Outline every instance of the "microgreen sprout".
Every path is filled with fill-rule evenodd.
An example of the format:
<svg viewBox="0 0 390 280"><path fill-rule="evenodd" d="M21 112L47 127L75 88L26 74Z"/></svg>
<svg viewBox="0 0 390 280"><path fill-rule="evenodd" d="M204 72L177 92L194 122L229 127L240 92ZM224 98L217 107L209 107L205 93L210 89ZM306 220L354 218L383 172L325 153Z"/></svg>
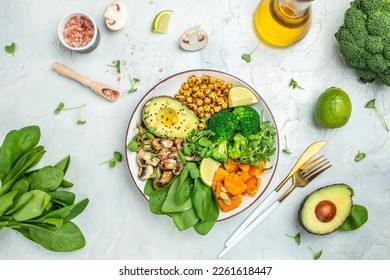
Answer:
<svg viewBox="0 0 390 280"><path fill-rule="evenodd" d="M387 124L383 114L380 110L376 105L375 102L377 100L373 99L366 104L365 108L374 109L376 111L384 126L386 131L389 132L389 128Z"/></svg>
<svg viewBox="0 0 390 280"><path fill-rule="evenodd" d="M291 79L289 86L292 86L293 89L297 88L302 90L306 90L298 84L297 81L296 81L293 79Z"/></svg>
<svg viewBox="0 0 390 280"><path fill-rule="evenodd" d="M14 56L14 54L16 49L16 45L13 41L13 43L10 44L12 45L6 45L5 47L5 51L13 56Z"/></svg>
<svg viewBox="0 0 390 280"><path fill-rule="evenodd" d="M286 236L291 238L294 239L297 245L300 245L301 241L300 233L295 234L297 235L293 235L285 234Z"/></svg>
<svg viewBox="0 0 390 280"><path fill-rule="evenodd" d="M121 64L120 60L116 60L116 63L114 64L107 64L107 66L112 67L117 69L117 73L121 73Z"/></svg>
<svg viewBox="0 0 390 280"><path fill-rule="evenodd" d="M288 148L287 143L286 135L284 135L285 145L285 147L282 151L288 154L292 154L291 153Z"/></svg>
<svg viewBox="0 0 390 280"><path fill-rule="evenodd" d="M355 161L358 161L356 162L363 160L366 156L367 155L363 152L358 151L358 153L355 157Z"/></svg>
<svg viewBox="0 0 390 280"><path fill-rule="evenodd" d="M128 92L129 93L135 92L137 89L136 87L135 89L135 84L140 81L138 78L132 78L130 74L129 77L129 78L131 85L131 87Z"/></svg>
<svg viewBox="0 0 390 280"><path fill-rule="evenodd" d="M122 162L122 154L120 152L116 151L115 151L113 155L113 158L112 158L101 163L99 165L107 164L108 163L110 167L115 167L117 162Z"/></svg>
<svg viewBox="0 0 390 280"><path fill-rule="evenodd" d="M314 256L314 260L316 260L320 258L322 254L322 250L320 251L315 251L313 248L309 247L308 247L313 254Z"/></svg>
<svg viewBox="0 0 390 280"><path fill-rule="evenodd" d="M86 123L86 121L82 119L81 118L81 109L85 107L87 105L85 104L75 107L66 108L63 102L60 102L59 104L54 111L54 112L56 115L60 114L61 111L66 111L80 109L79 111L79 115L78 119L76 123L81 125Z"/></svg>
<svg viewBox="0 0 390 280"><path fill-rule="evenodd" d="M256 51L259 46L260 43L258 43L256 47L249 53L243 54L241 58L248 62L248 63L251 62L251 55Z"/></svg>

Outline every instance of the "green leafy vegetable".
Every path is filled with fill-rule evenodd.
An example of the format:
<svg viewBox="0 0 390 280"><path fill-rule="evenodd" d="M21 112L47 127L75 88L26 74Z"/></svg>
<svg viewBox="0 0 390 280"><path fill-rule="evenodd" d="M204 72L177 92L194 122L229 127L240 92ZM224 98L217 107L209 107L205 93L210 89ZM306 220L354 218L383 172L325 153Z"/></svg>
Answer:
<svg viewBox="0 0 390 280"><path fill-rule="evenodd" d="M241 58L247 62L249 62L247 63L251 62L251 55L256 51L260 44L259 42L256 47L251 52L243 54Z"/></svg>
<svg viewBox="0 0 390 280"><path fill-rule="evenodd" d="M117 162L122 162L122 154L120 152L116 151L115 151L113 155L113 158L112 158L101 163L99 165L107 164L108 163L110 167L115 167Z"/></svg>
<svg viewBox="0 0 390 280"><path fill-rule="evenodd" d="M136 152L137 150L138 144L136 140L137 139L132 139L128 144L127 146L128 150L132 152Z"/></svg>
<svg viewBox="0 0 390 280"><path fill-rule="evenodd" d="M289 86L292 86L293 89L297 88L303 90L305 89L299 85L294 79L291 79Z"/></svg>
<svg viewBox="0 0 390 280"><path fill-rule="evenodd" d="M118 74L121 73L121 62L120 60L116 60L116 63L114 64L107 64L108 67L112 67L117 69L117 72Z"/></svg>
<svg viewBox="0 0 390 280"><path fill-rule="evenodd" d="M10 44L12 45L6 45L5 47L5 51L13 56L14 56L14 54L16 49L16 45L13 41L13 43Z"/></svg>
<svg viewBox="0 0 390 280"><path fill-rule="evenodd" d="M373 99L366 104L365 108L374 109L377 113L380 119L384 126L385 130L389 132L389 128L387 124L383 114L381 110L376 106L375 101L377 100Z"/></svg>
<svg viewBox="0 0 390 280"><path fill-rule="evenodd" d="M322 255L322 250L320 251L315 251L313 248L309 247L308 247L313 254L314 260L315 260L319 259Z"/></svg>
<svg viewBox="0 0 390 280"><path fill-rule="evenodd" d="M210 209L211 207L211 188L207 186L199 179L197 179L195 183L195 186L194 191L192 197L192 202L198 217L200 218L201 222L203 222L208 218Z"/></svg>
<svg viewBox="0 0 390 280"><path fill-rule="evenodd" d="M355 204L352 207L351 213L344 224L344 225L339 228L340 231L352 231L357 229L361 227L368 219L368 213L367 209L363 206Z"/></svg>
<svg viewBox="0 0 390 280"><path fill-rule="evenodd" d="M68 156L53 166L47 166L31 171L29 170L37 164L45 153L44 147L38 145L40 138L40 129L36 126L29 126L18 130L10 131L6 136L0 149L0 192L0 229L9 228L17 231L27 238L50 250L60 252L67 252L82 248L85 244L84 237L80 229L70 221L85 210L89 200L85 199L75 204L75 194L58 189L65 185L70 188L72 184L63 179L64 175L69 167L70 157Z"/></svg>
<svg viewBox="0 0 390 280"><path fill-rule="evenodd" d="M297 245L300 245L301 241L301 238L300 233L295 234L297 235L293 235L285 234L286 236L291 238L294 239Z"/></svg>
<svg viewBox="0 0 390 280"><path fill-rule="evenodd" d="M212 198L210 205L209 214L207 218L203 221L200 221L193 226L195 230L198 234L205 235L213 228L219 216L219 213L220 209L217 196L213 189L210 189Z"/></svg>
<svg viewBox="0 0 390 280"><path fill-rule="evenodd" d="M193 207L193 204L191 198L190 198L185 201L181 203L178 203L176 199L176 195L179 187L179 181L181 180L176 179L172 184L168 192L168 194L161 208L162 211L166 213L182 212L189 209Z"/></svg>
<svg viewBox="0 0 390 280"><path fill-rule="evenodd" d="M355 157L355 161L359 161L363 160L366 156L367 155L363 152L358 151L358 153Z"/></svg>
<svg viewBox="0 0 390 280"><path fill-rule="evenodd" d="M291 153L288 148L287 143L286 135L284 135L285 145L285 147L282 151L288 154L292 154Z"/></svg>
<svg viewBox="0 0 390 280"><path fill-rule="evenodd" d="M199 221L199 218L193 206L190 208L182 212L176 212L172 213L172 218L174 223L179 231L182 231L188 229L192 227Z"/></svg>
<svg viewBox="0 0 390 280"><path fill-rule="evenodd" d="M128 93L132 93L136 91L137 89L136 87L135 89L136 82L137 84L140 80L137 78L132 78L130 74L129 76L129 80L130 80L131 87L128 92Z"/></svg>
<svg viewBox="0 0 390 280"><path fill-rule="evenodd" d="M66 111L75 110L79 109L79 115L78 119L76 123L81 125L86 123L86 121L81 119L81 110L87 105L85 104L75 107L66 108L63 102L60 102L59 104L54 111L54 112L56 115L60 114L61 111Z"/></svg>

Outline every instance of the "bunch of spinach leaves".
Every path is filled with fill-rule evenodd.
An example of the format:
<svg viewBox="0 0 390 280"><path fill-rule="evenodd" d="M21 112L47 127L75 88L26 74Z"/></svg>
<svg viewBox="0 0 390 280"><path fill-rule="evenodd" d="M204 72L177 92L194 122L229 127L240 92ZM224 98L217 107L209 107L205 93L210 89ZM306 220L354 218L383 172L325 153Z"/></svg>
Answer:
<svg viewBox="0 0 390 280"><path fill-rule="evenodd" d="M213 189L207 186L201 181L197 164L193 162L188 162L182 172L176 176L165 186L157 190L154 189L152 179L149 179L146 183L144 190L145 195L149 196L149 208L151 212L157 215L163 215L170 214L174 223L178 230L182 231L193 227L196 232L202 235L206 235L214 226L219 216L219 206L216 194Z"/></svg>
<svg viewBox="0 0 390 280"><path fill-rule="evenodd" d="M53 166L48 166L31 171L30 169L37 164L46 152L43 146L37 146L40 139L40 130L38 126L28 126L18 130L12 130L6 136L0 148L0 230L4 228L10 228L19 232L27 238L50 250L61 252L73 251L84 247L85 239L79 228L71 220L83 212L90 200L85 199L75 204L75 194L65 189L69 188L74 185L63 178L70 164L70 157L68 156Z"/></svg>

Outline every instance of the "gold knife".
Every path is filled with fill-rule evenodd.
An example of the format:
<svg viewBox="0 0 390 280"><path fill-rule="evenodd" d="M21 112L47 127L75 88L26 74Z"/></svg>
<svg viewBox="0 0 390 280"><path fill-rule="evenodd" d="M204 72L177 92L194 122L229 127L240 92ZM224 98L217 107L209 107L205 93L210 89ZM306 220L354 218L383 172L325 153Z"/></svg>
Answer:
<svg viewBox="0 0 390 280"><path fill-rule="evenodd" d="M294 166L284 180L276 187L274 191L267 196L261 203L248 217L239 227L227 241L226 240L225 246L229 246L245 229L249 225L265 208L269 203L276 195L277 193L283 186L293 175L299 168L307 162L326 145L327 142L323 141L319 141L314 143L308 147L298 160Z"/></svg>

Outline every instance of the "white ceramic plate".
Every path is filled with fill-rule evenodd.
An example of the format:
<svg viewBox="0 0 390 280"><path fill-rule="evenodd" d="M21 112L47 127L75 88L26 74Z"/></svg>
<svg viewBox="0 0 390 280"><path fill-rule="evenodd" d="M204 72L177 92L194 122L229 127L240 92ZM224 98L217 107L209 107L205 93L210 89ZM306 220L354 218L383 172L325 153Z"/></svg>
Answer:
<svg viewBox="0 0 390 280"><path fill-rule="evenodd" d="M126 144L129 143L137 132L136 126L137 122L141 120L141 112L144 104L149 100L154 97L165 95L174 97L180 88L182 83L187 81L188 77L192 75L199 76L208 75L224 79L225 82L232 82L234 86L246 87L258 95L259 99L258 103L252 106L260 113L263 112L265 120L270 120L273 125L277 128L274 118L268 106L262 98L253 88L243 81L229 74L223 72L212 70L200 70L191 70L175 74L158 83L144 96L135 109L132 115L127 129L126 138ZM279 152L279 139L277 129L276 130L276 137L275 139L276 151L267 164L267 166L273 166L273 168L260 175L261 181L260 189L254 197L247 195L245 195L240 206L233 210L226 213L220 210L218 221L224 220L240 213L245 210L255 202L262 194L268 186L274 174L277 165ZM130 173L137 187L145 198L148 198L144 194L143 190L144 190L145 181L140 180L137 175L138 173L138 166L136 162L136 153L130 152L126 147L126 159Z"/></svg>

